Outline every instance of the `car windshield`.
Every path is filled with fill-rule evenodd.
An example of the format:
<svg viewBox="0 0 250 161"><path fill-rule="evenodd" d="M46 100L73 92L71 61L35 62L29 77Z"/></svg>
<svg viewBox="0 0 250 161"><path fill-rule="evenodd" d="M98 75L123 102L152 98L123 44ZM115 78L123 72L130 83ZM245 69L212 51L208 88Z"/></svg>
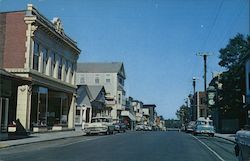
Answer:
<svg viewBox="0 0 250 161"><path fill-rule="evenodd" d="M91 120L92 123L105 122L109 122L111 121L107 118L95 118Z"/></svg>

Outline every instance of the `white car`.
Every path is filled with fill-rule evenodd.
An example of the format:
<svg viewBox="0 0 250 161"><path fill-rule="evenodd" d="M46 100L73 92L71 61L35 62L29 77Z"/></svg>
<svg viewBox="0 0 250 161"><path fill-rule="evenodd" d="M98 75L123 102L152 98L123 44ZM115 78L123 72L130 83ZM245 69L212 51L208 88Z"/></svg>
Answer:
<svg viewBox="0 0 250 161"><path fill-rule="evenodd" d="M236 156L238 156L238 160L241 161L249 161L250 159L250 129L249 127L244 130L241 130L236 133L236 137L235 138L236 142L235 151Z"/></svg>
<svg viewBox="0 0 250 161"><path fill-rule="evenodd" d="M84 124L84 128L83 130L85 131L86 135L95 134L103 133L108 134L113 134L115 126L114 128L114 126L111 118L109 117L95 117L91 119L91 123L86 123Z"/></svg>

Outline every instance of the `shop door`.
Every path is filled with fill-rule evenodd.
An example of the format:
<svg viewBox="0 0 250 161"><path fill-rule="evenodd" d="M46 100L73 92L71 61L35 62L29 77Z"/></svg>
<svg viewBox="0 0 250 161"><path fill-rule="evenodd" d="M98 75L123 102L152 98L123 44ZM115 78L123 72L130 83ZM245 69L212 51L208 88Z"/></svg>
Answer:
<svg viewBox="0 0 250 161"><path fill-rule="evenodd" d="M0 101L0 132L7 132L8 124L8 115L9 99L7 98L2 98L1 96Z"/></svg>

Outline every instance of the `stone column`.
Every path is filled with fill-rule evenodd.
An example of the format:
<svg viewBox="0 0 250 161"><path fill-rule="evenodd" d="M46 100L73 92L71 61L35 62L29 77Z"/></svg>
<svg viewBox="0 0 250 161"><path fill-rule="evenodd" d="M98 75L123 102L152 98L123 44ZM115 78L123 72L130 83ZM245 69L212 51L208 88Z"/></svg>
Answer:
<svg viewBox="0 0 250 161"><path fill-rule="evenodd" d="M70 108L69 106L70 110L69 108L68 121L68 128L74 128L75 126L74 127L74 122L75 120L74 119L76 107L76 101L75 94L72 94L72 98Z"/></svg>
<svg viewBox="0 0 250 161"><path fill-rule="evenodd" d="M30 121L31 103L31 87L27 85L23 85L18 87L17 98L17 104L16 119L20 121L21 124L26 131L29 131L30 129Z"/></svg>

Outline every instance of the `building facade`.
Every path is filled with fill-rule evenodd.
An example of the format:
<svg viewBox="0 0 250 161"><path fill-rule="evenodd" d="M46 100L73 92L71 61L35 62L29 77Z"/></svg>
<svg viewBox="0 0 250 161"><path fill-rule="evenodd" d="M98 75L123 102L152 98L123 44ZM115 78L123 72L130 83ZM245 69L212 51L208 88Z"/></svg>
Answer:
<svg viewBox="0 0 250 161"><path fill-rule="evenodd" d="M111 110L112 109L106 108L105 101L105 96L106 92L105 91L104 86L95 86L79 85L77 91L77 106L75 120L75 125L84 127L84 124L87 123L91 122L92 117L105 116L109 116Z"/></svg>
<svg viewBox="0 0 250 161"><path fill-rule="evenodd" d="M198 93L197 91L193 97L193 101L194 99L193 103L195 103L191 106L192 108L192 118L195 122L198 118L202 117L206 117L207 116L206 109L206 97L205 92L198 91Z"/></svg>
<svg viewBox="0 0 250 161"><path fill-rule="evenodd" d="M143 109L148 109L149 114L148 119L148 121L149 125L154 126L155 126L155 119L154 114L155 116L155 111L156 105L154 104L144 104L143 107Z"/></svg>
<svg viewBox="0 0 250 161"><path fill-rule="evenodd" d="M139 124L143 124L144 123L143 120L144 122L143 117L143 102L137 100L133 100L132 103L132 104L136 118L136 123Z"/></svg>
<svg viewBox="0 0 250 161"><path fill-rule="evenodd" d="M77 85L102 85L105 87L106 93L106 107L112 109L110 114L112 118L114 121L118 121L120 119L121 115L121 111L125 109L126 101L125 95L124 82L126 78L123 63L115 62L111 62L113 63L78 63L77 73L76 78Z"/></svg>
<svg viewBox="0 0 250 161"><path fill-rule="evenodd" d="M124 109L121 113L122 118L123 116L123 121L127 126L129 129L134 130L136 120L135 113L134 109L132 105L133 99L132 97L128 97L126 100L126 104L125 111Z"/></svg>
<svg viewBox="0 0 250 161"><path fill-rule="evenodd" d="M55 17L51 22L36 10L31 4L28 4L27 11L21 11L0 13L1 25L0 35L4 35L0 47L3 66L6 70L14 74L23 77L32 79L32 85L25 85L18 87L16 117L27 131L33 130L32 131L37 132L51 129L54 130L59 130L63 128L74 128L75 102L76 104L76 86L75 84L77 60L81 51L77 46L76 42L71 39L64 33L60 19Z"/></svg>

